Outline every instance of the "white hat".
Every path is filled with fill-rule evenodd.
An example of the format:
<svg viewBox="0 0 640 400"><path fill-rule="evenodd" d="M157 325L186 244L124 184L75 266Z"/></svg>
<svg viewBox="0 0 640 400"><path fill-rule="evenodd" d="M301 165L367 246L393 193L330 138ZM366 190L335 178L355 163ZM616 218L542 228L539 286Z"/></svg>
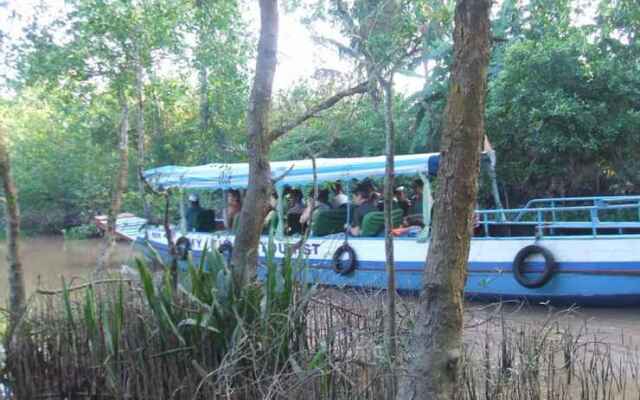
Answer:
<svg viewBox="0 0 640 400"><path fill-rule="evenodd" d="M348 203L349 201L348 197L347 195L343 193L340 193L335 196L334 195L333 203L336 208Z"/></svg>
<svg viewBox="0 0 640 400"><path fill-rule="evenodd" d="M188 200L191 202L198 202L199 200L198 195L196 194L191 194L188 196Z"/></svg>

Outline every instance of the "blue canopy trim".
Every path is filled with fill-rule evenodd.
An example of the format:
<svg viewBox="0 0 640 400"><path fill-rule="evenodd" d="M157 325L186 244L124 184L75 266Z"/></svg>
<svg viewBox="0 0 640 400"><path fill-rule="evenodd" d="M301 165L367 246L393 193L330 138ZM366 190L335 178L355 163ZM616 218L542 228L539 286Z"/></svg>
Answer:
<svg viewBox="0 0 640 400"><path fill-rule="evenodd" d="M144 171L144 177L153 187L164 189L172 188L195 189L205 189L209 190L246 188L248 184L249 172L249 163L215 163L190 167L178 166L165 166ZM374 157L346 158L316 158L316 167L317 181L320 183L340 180L361 179L368 177L382 177L385 173L385 157L381 156ZM281 186L287 185L296 186L313 183L313 166L311 160L294 160L292 161L277 161L271 162L271 173L274 180L280 178L276 185ZM439 153L425 153L423 154L401 155L395 157L395 175L416 175L421 172L432 176L436 176L439 163Z"/></svg>

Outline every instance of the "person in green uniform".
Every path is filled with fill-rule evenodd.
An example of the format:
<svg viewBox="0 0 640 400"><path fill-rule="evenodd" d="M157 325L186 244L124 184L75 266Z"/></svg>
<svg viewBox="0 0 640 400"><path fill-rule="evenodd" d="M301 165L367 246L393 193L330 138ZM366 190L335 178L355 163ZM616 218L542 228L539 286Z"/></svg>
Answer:
<svg viewBox="0 0 640 400"><path fill-rule="evenodd" d="M353 220L351 221L350 234L354 236L360 236L364 218L368 213L378 211L376 200L373 196L371 186L367 183L363 183L356 189L353 195L353 202L356 206L353 216Z"/></svg>
<svg viewBox="0 0 640 400"><path fill-rule="evenodd" d="M196 231L198 222L199 215L205 210L200 206L198 195L194 194L190 194L188 198L189 202L189 207L186 212L186 226L188 232Z"/></svg>

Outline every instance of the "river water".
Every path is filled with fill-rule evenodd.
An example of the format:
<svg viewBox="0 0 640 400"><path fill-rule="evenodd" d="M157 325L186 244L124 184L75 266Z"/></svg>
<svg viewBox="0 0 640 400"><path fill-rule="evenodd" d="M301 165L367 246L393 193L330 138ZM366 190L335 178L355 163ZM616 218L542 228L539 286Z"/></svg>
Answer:
<svg viewBox="0 0 640 400"><path fill-rule="evenodd" d="M98 239L82 240L70 240L64 241L61 236L27 238L22 240L20 250L22 257L27 295L32 294L37 288L46 289L61 289L61 277L64 277L68 284L72 281L76 283L86 280L93 271L96 265L96 261L101 250L102 241ZM0 293L1 297L0 304L4 305L8 299L8 281L6 260L6 242L1 242L0 247L0 266ZM118 243L113 261L115 265L130 261L134 253L130 244Z"/></svg>
<svg viewBox="0 0 640 400"><path fill-rule="evenodd" d="M62 276L68 282L81 283L87 279L95 267L102 242L98 240L65 241L60 237L39 237L23 239L21 247L27 292L31 294L39 287L43 289L60 289ZM586 326L592 336L596 334L600 340L612 343L640 344L640 307L634 308L579 308L562 316L562 320L576 329ZM515 322L542 323L548 319L550 314L562 310L540 305L519 306L506 305L502 315ZM5 261L6 249L5 243L0 243L0 266L0 304L5 305L8 297L8 286L7 269ZM130 264L136 254L130 244L119 242L114 261L114 265ZM467 303L467 313L475 319L491 318L495 312L495 307L474 303Z"/></svg>

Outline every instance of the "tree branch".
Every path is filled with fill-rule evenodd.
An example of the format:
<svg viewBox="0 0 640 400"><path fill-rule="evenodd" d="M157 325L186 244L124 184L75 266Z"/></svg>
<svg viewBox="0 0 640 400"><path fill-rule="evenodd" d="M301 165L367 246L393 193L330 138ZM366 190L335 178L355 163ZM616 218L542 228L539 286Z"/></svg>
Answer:
<svg viewBox="0 0 640 400"><path fill-rule="evenodd" d="M273 185L274 185L286 177L291 171L294 168L295 164L292 164L286 171L279 176L271 180Z"/></svg>
<svg viewBox="0 0 640 400"><path fill-rule="evenodd" d="M343 99L343 98L352 96L356 94L362 94L367 92L369 82L365 81L355 86L340 92L326 99L314 107L310 109L294 120L275 129L270 132L269 137L270 141L273 142L293 129L309 119L314 117L319 113L330 108Z"/></svg>
<svg viewBox="0 0 640 400"><path fill-rule="evenodd" d="M130 279L114 278L116 279L109 279L97 280L76 286L65 289L55 290L37 289L36 293L43 295L55 295L64 293L65 291L70 292L82 289L90 286L109 283L130 283L134 282Z"/></svg>

